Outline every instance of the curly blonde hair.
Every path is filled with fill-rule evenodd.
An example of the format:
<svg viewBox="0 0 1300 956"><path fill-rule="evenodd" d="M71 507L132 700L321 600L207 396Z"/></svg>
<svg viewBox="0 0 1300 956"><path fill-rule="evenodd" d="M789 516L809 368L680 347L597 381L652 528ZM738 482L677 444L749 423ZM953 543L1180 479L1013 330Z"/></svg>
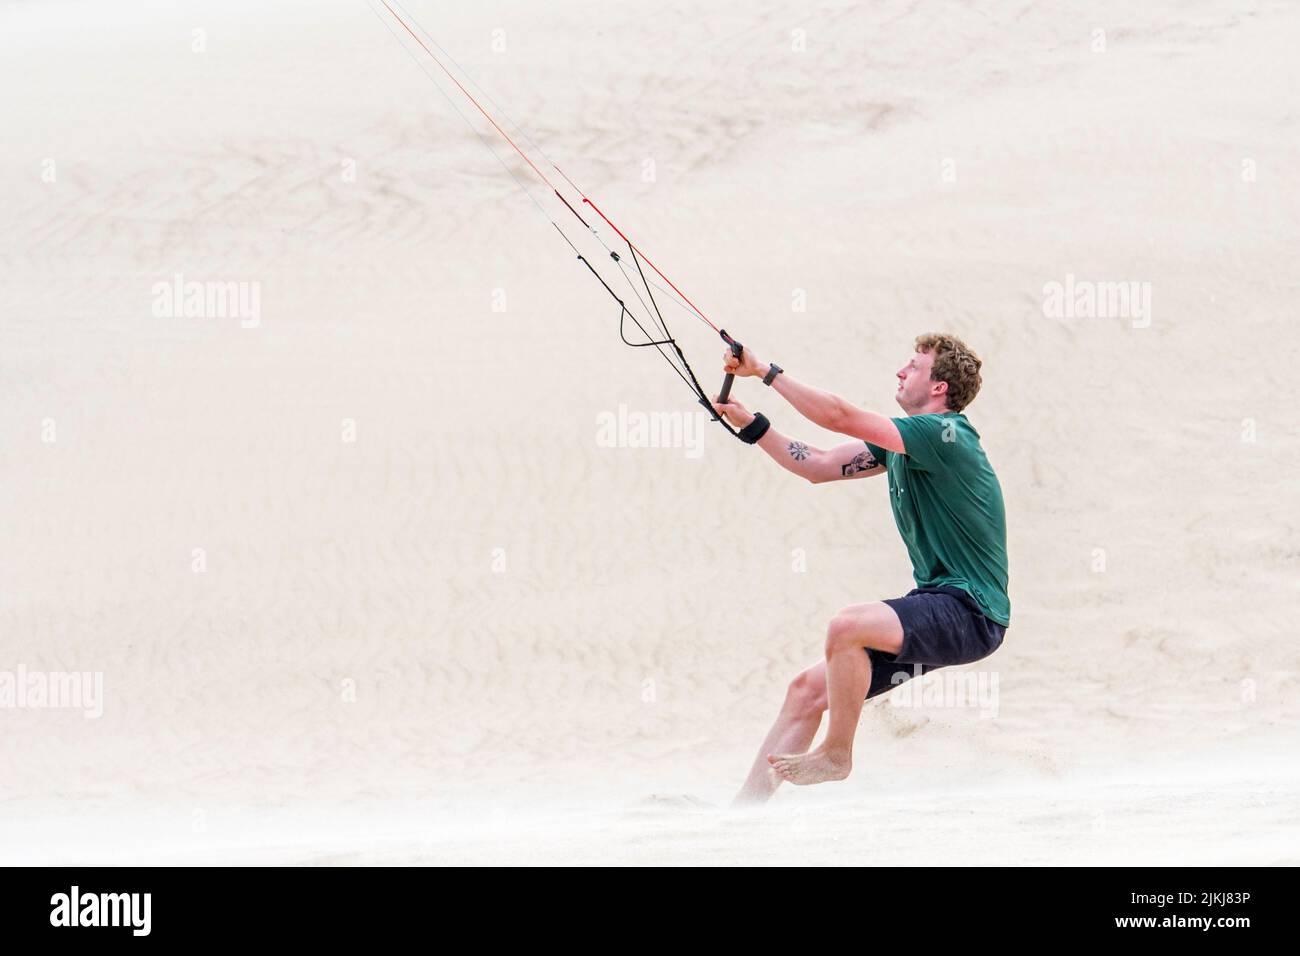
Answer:
<svg viewBox="0 0 1300 956"><path fill-rule="evenodd" d="M930 333L917 336L914 349L919 353L934 353L930 380L947 382L946 403L953 412L960 412L974 400L982 383L980 372L982 361L960 338L944 333Z"/></svg>

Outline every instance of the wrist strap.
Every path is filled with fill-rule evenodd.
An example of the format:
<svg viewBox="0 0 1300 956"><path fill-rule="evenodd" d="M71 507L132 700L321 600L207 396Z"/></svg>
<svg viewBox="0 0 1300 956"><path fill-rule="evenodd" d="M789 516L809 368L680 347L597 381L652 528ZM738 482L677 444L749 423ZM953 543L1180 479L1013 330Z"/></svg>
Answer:
<svg viewBox="0 0 1300 956"><path fill-rule="evenodd" d="M766 433L770 427L770 421L761 413L756 413L752 421L737 433L737 437L742 441L748 444L753 444L759 441Z"/></svg>
<svg viewBox="0 0 1300 956"><path fill-rule="evenodd" d="M771 386L776 377L784 371L782 368L774 363L770 363L769 371L763 379L763 385Z"/></svg>

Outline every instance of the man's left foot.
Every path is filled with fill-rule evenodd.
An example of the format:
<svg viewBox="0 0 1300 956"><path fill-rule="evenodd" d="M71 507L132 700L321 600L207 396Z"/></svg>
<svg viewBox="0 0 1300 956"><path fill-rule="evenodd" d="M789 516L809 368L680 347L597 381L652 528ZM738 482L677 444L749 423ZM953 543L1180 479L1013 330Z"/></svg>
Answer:
<svg viewBox="0 0 1300 956"><path fill-rule="evenodd" d="M847 753L832 753L820 748L804 754L782 755L768 755L767 759L776 773L788 782L798 785L808 785L847 778L851 770L851 756Z"/></svg>

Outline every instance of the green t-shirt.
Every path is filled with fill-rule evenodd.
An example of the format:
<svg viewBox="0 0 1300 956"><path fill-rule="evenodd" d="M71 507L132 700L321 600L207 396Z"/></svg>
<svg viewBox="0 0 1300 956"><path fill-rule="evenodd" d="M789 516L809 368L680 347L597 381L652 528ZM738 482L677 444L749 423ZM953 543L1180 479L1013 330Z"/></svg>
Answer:
<svg viewBox="0 0 1300 956"><path fill-rule="evenodd" d="M907 453L892 453L866 442L876 460L886 465L893 515L909 554L917 587L953 586L968 592L988 618L1008 627L1010 622L1005 513L1000 484L980 444L979 435L962 413L948 413L894 418Z"/></svg>

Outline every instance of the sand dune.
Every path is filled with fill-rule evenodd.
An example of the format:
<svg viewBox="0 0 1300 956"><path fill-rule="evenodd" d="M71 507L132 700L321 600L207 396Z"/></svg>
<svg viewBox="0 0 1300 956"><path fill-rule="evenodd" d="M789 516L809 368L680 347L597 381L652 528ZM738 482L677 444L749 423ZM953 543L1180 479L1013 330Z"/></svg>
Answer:
<svg viewBox="0 0 1300 956"><path fill-rule="evenodd" d="M1300 351L1291 316L1300 282L1300 121L1285 91L1300 85L1300 10L1279 2L1040 4L681 3L652 15L593 2L405 5L702 307L765 357L869 407L891 412L892 376L919 331L950 329L985 358L985 387L970 413L1006 489L1014 621L1002 650L976 668L998 678L998 711L868 704L851 779L816 790L783 790L762 814L725 812L791 677L820 656L826 621L841 605L904 593L911 577L881 483L804 486L706 422L692 448L600 447L601 415L696 412L690 394L658 359L618 343L617 309L362 1L305 5L61 3L0 8L8 123L1 127L0 524L0 670L102 672L103 716L32 706L0 708L4 862L1292 863L1300 861L1297 473L1300 451L1287 391ZM1044 315L1044 285L1068 279L1150 284L1149 316L1064 319ZM258 319L156 315L155 285L184 280L257 285ZM706 386L716 386L721 342L679 308L667 316ZM739 395L807 441L832 440L751 381Z"/></svg>

